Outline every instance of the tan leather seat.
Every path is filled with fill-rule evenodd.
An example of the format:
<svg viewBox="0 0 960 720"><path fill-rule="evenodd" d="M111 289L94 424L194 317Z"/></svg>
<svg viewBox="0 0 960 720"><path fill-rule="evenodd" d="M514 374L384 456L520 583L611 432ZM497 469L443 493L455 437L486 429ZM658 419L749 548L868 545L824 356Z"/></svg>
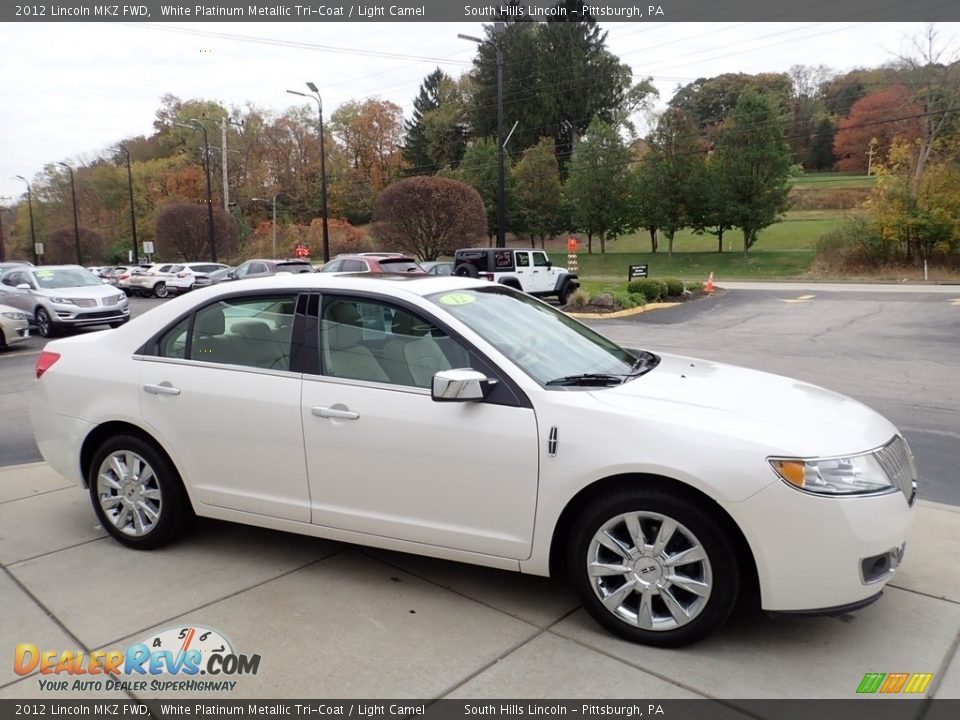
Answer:
<svg viewBox="0 0 960 720"><path fill-rule="evenodd" d="M247 320L234 323L231 327L231 332L237 336L244 364L260 368L285 370L289 369L288 347L277 340L268 323L261 320Z"/></svg>
<svg viewBox="0 0 960 720"><path fill-rule="evenodd" d="M385 345L383 365L391 379L399 384L410 385L425 388L431 387L433 375L439 370L451 368L450 364L437 342L430 336L431 326L402 310L397 310L393 320L392 331L395 337Z"/></svg>
<svg viewBox="0 0 960 720"><path fill-rule="evenodd" d="M325 309L321 331L326 374L330 376L388 383L390 379L369 349L362 344L363 338L362 318L356 304L346 301L336 301Z"/></svg>

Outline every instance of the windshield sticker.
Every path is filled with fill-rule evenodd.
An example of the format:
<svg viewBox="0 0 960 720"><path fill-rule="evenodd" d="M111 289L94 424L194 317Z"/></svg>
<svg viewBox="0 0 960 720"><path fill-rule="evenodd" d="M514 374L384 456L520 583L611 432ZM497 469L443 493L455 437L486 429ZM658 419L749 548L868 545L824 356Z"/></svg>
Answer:
<svg viewBox="0 0 960 720"><path fill-rule="evenodd" d="M54 274L53 271L47 270L40 270L35 273L37 277L47 278L49 277L53 277Z"/></svg>
<svg viewBox="0 0 960 720"><path fill-rule="evenodd" d="M439 298L439 302L445 305L452 306L463 305L471 303L475 301L476 297L473 293L453 293L445 295Z"/></svg>

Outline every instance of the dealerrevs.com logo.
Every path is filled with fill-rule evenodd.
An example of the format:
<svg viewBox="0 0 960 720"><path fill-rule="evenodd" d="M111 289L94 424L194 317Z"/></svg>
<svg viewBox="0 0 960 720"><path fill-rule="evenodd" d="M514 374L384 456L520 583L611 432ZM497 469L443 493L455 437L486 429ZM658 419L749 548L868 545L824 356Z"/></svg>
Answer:
<svg viewBox="0 0 960 720"><path fill-rule="evenodd" d="M34 643L22 643L15 646L14 671L22 676L38 671L43 677L38 680L40 689L46 691L86 690L171 691L202 691L233 690L238 682L231 677L257 674L261 658L259 654L236 654L230 641L216 630L200 626L171 627L153 634L123 650L75 651L41 651Z"/></svg>
<svg viewBox="0 0 960 720"><path fill-rule="evenodd" d="M923 694L933 677L933 673L866 673L855 691L859 694Z"/></svg>

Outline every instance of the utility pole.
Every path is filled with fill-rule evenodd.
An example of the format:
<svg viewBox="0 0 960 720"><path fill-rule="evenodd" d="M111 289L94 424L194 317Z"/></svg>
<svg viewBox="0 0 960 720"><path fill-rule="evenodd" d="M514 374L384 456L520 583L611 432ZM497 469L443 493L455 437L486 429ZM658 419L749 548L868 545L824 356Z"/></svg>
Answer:
<svg viewBox="0 0 960 720"><path fill-rule="evenodd" d="M227 117L221 118L221 130L222 172L223 194L223 201L224 211L229 214L229 199L227 155Z"/></svg>
<svg viewBox="0 0 960 720"><path fill-rule="evenodd" d="M131 261L133 265L139 265L139 258L136 225L134 200L131 161L129 149L127 145L120 145L126 155L126 162L128 177L128 184L130 211L132 243L131 254Z"/></svg>
<svg viewBox="0 0 960 720"><path fill-rule="evenodd" d="M33 250L34 265L40 265L39 252L38 254L35 232L34 218L32 208L32 190L30 182L25 177L17 175L16 178L21 180L26 184L27 188L28 208L31 239Z"/></svg>
<svg viewBox="0 0 960 720"><path fill-rule="evenodd" d="M67 169L69 173L73 207L73 215L75 234L75 244L77 260L77 265L83 265L79 228L78 215L77 199L75 187L74 173L72 167L67 164L59 161L57 164Z"/></svg>

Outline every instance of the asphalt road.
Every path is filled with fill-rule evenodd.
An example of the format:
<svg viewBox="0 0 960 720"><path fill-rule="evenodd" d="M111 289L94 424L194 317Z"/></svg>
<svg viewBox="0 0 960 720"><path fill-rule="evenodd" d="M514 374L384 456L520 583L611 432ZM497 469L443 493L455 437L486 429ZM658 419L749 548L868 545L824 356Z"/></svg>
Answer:
<svg viewBox="0 0 960 720"><path fill-rule="evenodd" d="M841 392L865 403L890 418L910 441L921 472L920 498L960 506L960 478L955 470L960 464L960 287L914 292L897 287L807 289L791 286L762 286L758 289L739 288L671 310L647 313L626 319L597 321L591 323L611 338L627 346L697 356L791 376ZM30 427L27 404L36 358L44 339L34 338L0 354L0 466L40 460ZM130 301L134 317L162 301L135 298Z"/></svg>

